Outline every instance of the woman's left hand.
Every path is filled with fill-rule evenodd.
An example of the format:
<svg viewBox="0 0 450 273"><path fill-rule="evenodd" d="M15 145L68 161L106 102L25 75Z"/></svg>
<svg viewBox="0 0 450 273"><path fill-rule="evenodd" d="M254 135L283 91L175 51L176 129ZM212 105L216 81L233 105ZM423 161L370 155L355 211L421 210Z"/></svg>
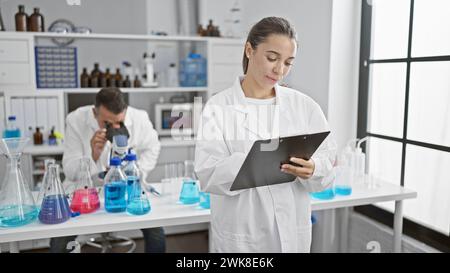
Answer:
<svg viewBox="0 0 450 273"><path fill-rule="evenodd" d="M300 165L301 166L297 166L289 164L283 164L281 167L281 171L287 173L297 176L303 179L307 179L311 178L314 172L315 168L315 164L313 160L312 159L308 160L301 159L301 158L292 157L291 156L290 161L296 164Z"/></svg>

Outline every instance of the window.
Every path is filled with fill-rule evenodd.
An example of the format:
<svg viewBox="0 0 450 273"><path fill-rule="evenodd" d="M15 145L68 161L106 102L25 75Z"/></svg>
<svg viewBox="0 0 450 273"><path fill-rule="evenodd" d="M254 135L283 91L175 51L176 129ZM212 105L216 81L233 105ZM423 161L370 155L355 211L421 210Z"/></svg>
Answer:
<svg viewBox="0 0 450 273"><path fill-rule="evenodd" d="M418 198L404 202L404 233L443 251L450 252L450 174L447 170L450 164L450 17L447 13L450 9L450 0L374 0L362 2L361 54L358 117L358 137L370 136L366 148L368 172L396 184L402 185L418 192ZM393 206L382 203L372 206L360 207L355 210L392 226Z"/></svg>

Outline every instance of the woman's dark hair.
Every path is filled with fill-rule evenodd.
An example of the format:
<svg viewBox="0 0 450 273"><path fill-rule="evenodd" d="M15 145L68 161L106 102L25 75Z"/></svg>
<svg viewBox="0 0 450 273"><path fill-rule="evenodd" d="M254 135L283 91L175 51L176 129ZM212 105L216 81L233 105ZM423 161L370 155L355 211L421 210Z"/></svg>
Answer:
<svg viewBox="0 0 450 273"><path fill-rule="evenodd" d="M248 35L247 40L250 44L253 49L256 49L259 44L264 42L270 34L278 34L285 35L289 38L293 39L297 42L296 32L293 26L286 19L279 17L266 17L261 20L252 27ZM244 46L243 63L243 70L245 75L247 72L248 64L249 60L246 55L245 48Z"/></svg>
<svg viewBox="0 0 450 273"><path fill-rule="evenodd" d="M112 87L108 87L106 88L102 88L96 95L95 102L95 106L96 108L100 107L100 105L104 106L107 110L115 114L119 114L123 112L127 107L127 103L125 101L123 94L120 90L119 88Z"/></svg>

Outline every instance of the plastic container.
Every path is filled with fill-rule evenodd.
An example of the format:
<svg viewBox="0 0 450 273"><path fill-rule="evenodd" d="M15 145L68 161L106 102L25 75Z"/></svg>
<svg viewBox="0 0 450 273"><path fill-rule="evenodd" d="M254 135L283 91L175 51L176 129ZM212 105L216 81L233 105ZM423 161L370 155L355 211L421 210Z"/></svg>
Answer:
<svg viewBox="0 0 450 273"><path fill-rule="evenodd" d="M20 138L21 136L21 132L19 128L17 127L16 122L16 117L14 116L9 116L8 118L7 125L3 133L3 138Z"/></svg>
<svg viewBox="0 0 450 273"><path fill-rule="evenodd" d="M193 87L206 86L207 82L207 70L206 59L199 54L194 53L190 53L187 58L180 62L180 73L179 71L180 86L187 87Z"/></svg>

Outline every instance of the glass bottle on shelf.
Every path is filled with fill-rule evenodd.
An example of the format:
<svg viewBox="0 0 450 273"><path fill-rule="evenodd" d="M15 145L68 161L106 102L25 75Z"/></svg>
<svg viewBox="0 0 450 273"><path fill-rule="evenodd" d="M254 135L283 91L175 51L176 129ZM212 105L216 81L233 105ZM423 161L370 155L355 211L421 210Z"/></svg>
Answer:
<svg viewBox="0 0 450 273"><path fill-rule="evenodd" d="M127 74L123 83L123 87L128 88L132 87L131 86L131 82L128 75Z"/></svg>
<svg viewBox="0 0 450 273"><path fill-rule="evenodd" d="M86 66L85 68L84 66L83 71L80 77L80 87L83 88L88 88L90 84L90 79Z"/></svg>
<svg viewBox="0 0 450 273"><path fill-rule="evenodd" d="M40 12L39 8L35 7L34 10L34 12L30 15L29 20L30 26L29 30L33 32L43 32L45 31L44 22L44 18L42 14L40 14Z"/></svg>
<svg viewBox="0 0 450 273"><path fill-rule="evenodd" d="M141 84L141 80L140 82L138 75L136 75L134 80L133 85L135 88L138 88L142 86Z"/></svg>
<svg viewBox="0 0 450 273"><path fill-rule="evenodd" d="M94 63L94 68L91 72L91 76L90 87L94 87L95 88L100 86L100 81L99 83L100 78L100 74L101 72L99 68L99 63Z"/></svg>
<svg viewBox="0 0 450 273"><path fill-rule="evenodd" d="M40 131L40 128L38 127L36 127L36 131L33 135L33 144L36 145L42 145L43 143L43 135Z"/></svg>
<svg viewBox="0 0 450 273"><path fill-rule="evenodd" d="M25 9L24 5L19 5L18 7L19 11L15 14L15 23L16 31L27 31L27 25L28 17L26 13L25 14Z"/></svg>
<svg viewBox="0 0 450 273"><path fill-rule="evenodd" d="M112 85L112 76L110 72L110 69L108 68L107 67L103 78L104 82L104 86L102 82L102 87L106 87L111 87Z"/></svg>
<svg viewBox="0 0 450 273"><path fill-rule="evenodd" d="M16 123L16 116L13 115L8 117L7 124L5 129L3 133L3 138L16 138L21 137L21 132Z"/></svg>
<svg viewBox="0 0 450 273"><path fill-rule="evenodd" d="M120 87L118 88L122 87L123 83L123 78L120 72L120 68L117 68L116 70L116 74L114 76L115 87Z"/></svg>
<svg viewBox="0 0 450 273"><path fill-rule="evenodd" d="M29 188L29 184L24 177L21 168L20 159L24 148L30 139L25 138L13 138L9 139L2 139L0 142L0 152L8 159L7 169L4 175L2 186L0 192L0 227L16 227L25 225L34 221L37 217L38 213L38 209L35 204L33 197Z"/></svg>

